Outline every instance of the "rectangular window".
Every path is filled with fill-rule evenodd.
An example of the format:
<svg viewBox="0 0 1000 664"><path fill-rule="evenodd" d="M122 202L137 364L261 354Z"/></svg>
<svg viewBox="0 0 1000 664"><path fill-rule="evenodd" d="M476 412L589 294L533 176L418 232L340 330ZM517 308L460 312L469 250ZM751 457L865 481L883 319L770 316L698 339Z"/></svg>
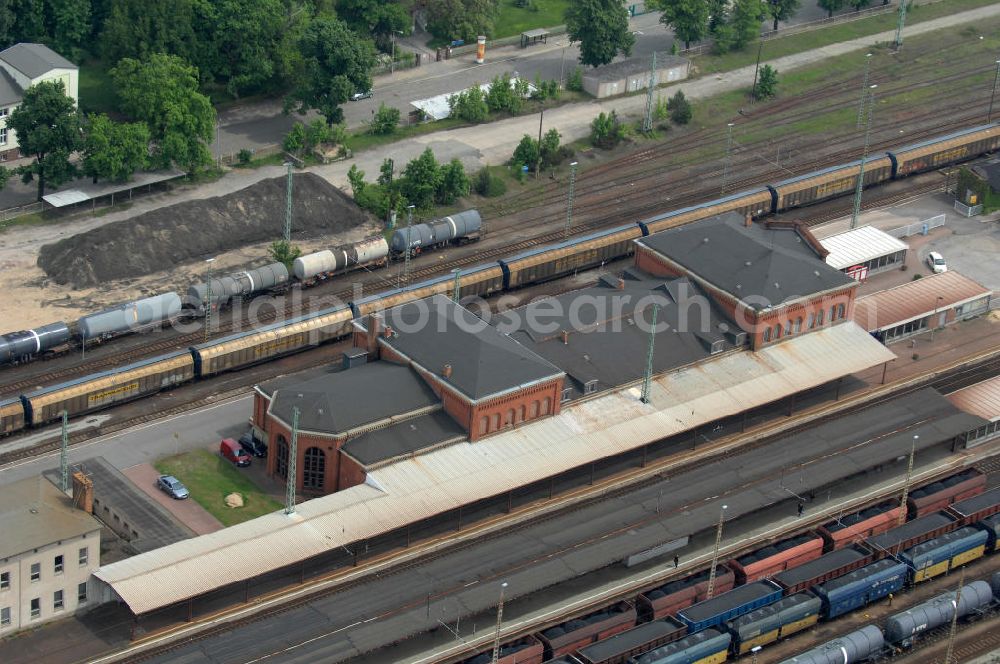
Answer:
<svg viewBox="0 0 1000 664"><path fill-rule="evenodd" d="M0 575L0 590L6 590L10 588L10 572L2 572Z"/></svg>
<svg viewBox="0 0 1000 664"><path fill-rule="evenodd" d="M8 607L0 608L0 626L9 626L11 623L11 609Z"/></svg>
<svg viewBox="0 0 1000 664"><path fill-rule="evenodd" d="M54 574L60 574L63 572L64 564L64 556L60 554L54 557Z"/></svg>
<svg viewBox="0 0 1000 664"><path fill-rule="evenodd" d="M53 592L53 611L60 611L64 609L64 599L62 590L58 590Z"/></svg>
<svg viewBox="0 0 1000 664"><path fill-rule="evenodd" d="M32 619L40 618L40 598L33 598L30 602L30 615Z"/></svg>
<svg viewBox="0 0 1000 664"><path fill-rule="evenodd" d="M89 552L88 547L80 547L78 554L78 561L80 566L84 566L88 564L89 556Z"/></svg>
<svg viewBox="0 0 1000 664"><path fill-rule="evenodd" d="M87 600L87 593L88 587L86 582L78 584L78 603L85 603Z"/></svg>
<svg viewBox="0 0 1000 664"><path fill-rule="evenodd" d="M8 131L7 127L2 127L0 130L0 145L6 145L8 141Z"/></svg>
<svg viewBox="0 0 1000 664"><path fill-rule="evenodd" d="M8 107L9 108L4 108L0 109L0 118L9 116L10 108Z"/></svg>
<svg viewBox="0 0 1000 664"><path fill-rule="evenodd" d="M32 582L36 582L40 580L40 563L32 563L30 569L30 579Z"/></svg>

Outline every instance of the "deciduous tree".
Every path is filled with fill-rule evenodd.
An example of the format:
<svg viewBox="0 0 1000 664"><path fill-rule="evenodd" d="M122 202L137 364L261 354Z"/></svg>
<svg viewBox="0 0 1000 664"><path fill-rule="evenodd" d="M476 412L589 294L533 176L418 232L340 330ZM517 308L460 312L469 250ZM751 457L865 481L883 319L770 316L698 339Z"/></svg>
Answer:
<svg viewBox="0 0 1000 664"><path fill-rule="evenodd" d="M765 9L762 0L734 0L730 19L728 24L731 29L731 48L738 50L742 49L759 38L761 25L765 13Z"/></svg>
<svg viewBox="0 0 1000 664"><path fill-rule="evenodd" d="M704 0L652 0L646 4L652 8L661 12L660 22L670 27L673 31L676 38L684 42L686 48L690 48L691 43L699 41L705 37L708 30L709 16L709 4Z"/></svg>
<svg viewBox="0 0 1000 664"><path fill-rule="evenodd" d="M499 0L426 0L427 30L437 37L448 40L462 39L470 42L479 35L491 36L499 8Z"/></svg>
<svg viewBox="0 0 1000 664"><path fill-rule="evenodd" d="M91 0L48 0L51 29L52 44L56 51L73 60L78 57L80 48L91 31Z"/></svg>
<svg viewBox="0 0 1000 664"><path fill-rule="evenodd" d="M465 172L463 164L455 157L447 164L440 168L440 183L436 195L437 203L444 205L452 205L458 198L468 195L470 187L469 179Z"/></svg>
<svg viewBox="0 0 1000 664"><path fill-rule="evenodd" d="M386 135L391 134L395 131L400 119L400 113L399 109L381 103L371 122L370 129L371 133L379 135Z"/></svg>
<svg viewBox="0 0 1000 664"><path fill-rule="evenodd" d="M832 17L835 11L838 11L845 6L845 0L818 0L818 6L828 12L828 17Z"/></svg>
<svg viewBox="0 0 1000 664"><path fill-rule="evenodd" d="M427 148L420 156L408 163L403 172L400 187L403 195L409 203L414 205L418 208L428 208L434 200L441 181L441 170L431 149Z"/></svg>
<svg viewBox="0 0 1000 664"><path fill-rule="evenodd" d="M594 67L610 63L617 55L630 55L635 42L635 37L629 29L627 8L620 0L575 0L568 5L565 16L567 30L570 40L580 42L580 53L579 60L582 64Z"/></svg>
<svg viewBox="0 0 1000 664"><path fill-rule="evenodd" d="M125 57L110 73L120 99L122 110L132 118L147 124L153 142L152 163L161 168L176 164L192 172L212 160L206 145L212 138L215 125L215 111L207 97L198 91L198 71L175 55L153 54L146 62Z"/></svg>
<svg viewBox="0 0 1000 664"><path fill-rule="evenodd" d="M147 163L150 138L149 130L144 123L115 123L104 114L88 116L85 130L83 171L96 182L100 179L122 182L127 181L134 172L144 167Z"/></svg>
<svg viewBox="0 0 1000 664"><path fill-rule="evenodd" d="M41 201L47 185L57 186L73 178L76 174L76 168L70 161L70 155L80 148L80 120L74 101L66 95L65 86L61 80L42 82L28 88L24 93L22 103L7 117L7 126L16 133L20 151L35 158L32 164L22 168L23 181L27 183L37 177L37 200Z"/></svg>
<svg viewBox="0 0 1000 664"><path fill-rule="evenodd" d="M373 35L380 44L385 45L395 31L407 36L411 33L412 21L408 11L398 2L393 0L337 0L336 7L337 15L344 20L353 31L360 35Z"/></svg>
<svg viewBox="0 0 1000 664"><path fill-rule="evenodd" d="M765 64L761 69L755 92L756 99L764 99L772 97L776 94L778 81L777 72L771 65Z"/></svg>
<svg viewBox="0 0 1000 664"><path fill-rule="evenodd" d="M212 5L213 48L216 59L213 74L226 82L226 90L235 97L264 88L281 69L280 62L285 23L283 3L279 0L217 0Z"/></svg>
<svg viewBox="0 0 1000 664"><path fill-rule="evenodd" d="M773 30L777 31L779 26L779 21L786 21L792 18L801 6L801 0L766 0L766 7L768 15L773 19Z"/></svg>
<svg viewBox="0 0 1000 664"><path fill-rule="evenodd" d="M99 42L104 59L110 64L126 57L145 61L154 53L173 54L200 66L201 72L206 75L211 74L205 64L213 58L212 49L206 49L202 38L195 34L195 23L208 23L197 18L193 0L159 0L152 2L145 0L113 0L110 12L104 26ZM206 4L202 8L212 7Z"/></svg>

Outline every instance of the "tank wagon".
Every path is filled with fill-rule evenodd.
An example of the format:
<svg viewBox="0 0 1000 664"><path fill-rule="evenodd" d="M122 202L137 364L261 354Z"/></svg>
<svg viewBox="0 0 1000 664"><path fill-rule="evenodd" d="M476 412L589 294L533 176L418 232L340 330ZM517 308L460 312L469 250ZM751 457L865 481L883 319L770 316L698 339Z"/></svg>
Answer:
<svg viewBox="0 0 1000 664"><path fill-rule="evenodd" d="M57 350L67 344L71 337L70 330L64 322L57 322L29 330L20 331L0 336L0 364L17 364Z"/></svg>
<svg viewBox="0 0 1000 664"><path fill-rule="evenodd" d="M921 633L951 622L955 614L956 606L956 593L950 592L938 596L901 613L893 615L886 621L884 631L885 639L890 643L907 647L911 646L916 636ZM978 580L962 587L960 591L957 606L958 617L962 618L974 611L982 609L990 604L995 597L990 584L985 581Z"/></svg>
<svg viewBox="0 0 1000 664"><path fill-rule="evenodd" d="M383 236L375 236L356 243L338 246L333 249L325 250L296 258L293 263L293 274L295 279L306 284L321 280L360 267L385 265L390 247Z"/></svg>
<svg viewBox="0 0 1000 664"><path fill-rule="evenodd" d="M158 295L104 310L81 318L77 323L78 334L83 342L103 341L122 334L148 330L160 326L164 323L174 319L181 313L181 299L174 291Z"/></svg>
<svg viewBox="0 0 1000 664"><path fill-rule="evenodd" d="M198 311L204 311L210 304L215 310L229 305L234 298L255 294L281 287L289 281L288 269L281 263L273 263L263 267L234 273L218 278L211 279L211 302L209 302L209 286L204 282L199 282L190 286L188 290L188 304Z"/></svg>
<svg viewBox="0 0 1000 664"><path fill-rule="evenodd" d="M784 661L780 664L853 664L867 660L881 651L885 644L885 640L879 628L873 625L868 625L860 629L828 642L818 647Z"/></svg>
<svg viewBox="0 0 1000 664"><path fill-rule="evenodd" d="M411 254L417 254L427 249L453 244L464 244L479 240L483 221L478 211L471 209L433 221L396 229L389 244L393 255L405 254L408 245Z"/></svg>

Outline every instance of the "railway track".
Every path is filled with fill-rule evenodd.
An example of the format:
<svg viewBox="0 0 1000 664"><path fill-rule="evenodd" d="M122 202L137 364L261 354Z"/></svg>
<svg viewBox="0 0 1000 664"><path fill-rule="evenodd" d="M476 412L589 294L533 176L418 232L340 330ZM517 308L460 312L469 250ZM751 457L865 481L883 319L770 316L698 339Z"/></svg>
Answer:
<svg viewBox="0 0 1000 664"><path fill-rule="evenodd" d="M848 414L858 408L866 408L929 386L946 390L953 385L1000 374L1000 351L981 363L966 367L961 366L934 376L926 381L911 380L906 387L870 400L859 399L860 403L845 410L833 412L797 425L783 428L778 433L763 435L751 442L711 455L711 459L725 459L751 453L766 445L775 436L786 436ZM700 453L692 453L686 458L676 461L675 467L659 472L654 471L657 462L666 462L673 457L668 456L653 460L647 477L624 484L609 482L604 490L573 503L572 507L562 508L486 534L481 534L473 540L449 546L445 552L453 553L487 541L504 537L514 532L552 520L562 514L565 509L578 510L603 501L627 495L672 478L706 460L704 448ZM146 661L175 650L190 643L223 633L240 626L267 619L321 598L330 596L365 583L366 579L360 578L337 586L298 596L290 602L266 609L254 615L211 627L195 636L173 643L155 647L125 659L130 662ZM440 552L418 557L379 573L380 578L402 574L444 554ZM659 513L621 526L613 532L623 533L662 518ZM523 563L512 569L493 570L489 578L478 580L486 583L506 577L528 563ZM466 586L462 585L444 589L426 598L427 603L451 596ZM379 620L422 606L425 600L401 605L388 614L374 617ZM566 551L609 536L604 534L570 546ZM610 604L620 597L602 598L601 605ZM525 628L524 634L539 630L539 624ZM622 590L622 598L634 593L632 589ZM747 485L766 481L768 478L758 478ZM505 641L520 634L504 634ZM317 581L332 578L332 574ZM548 558L556 554L545 554Z"/></svg>

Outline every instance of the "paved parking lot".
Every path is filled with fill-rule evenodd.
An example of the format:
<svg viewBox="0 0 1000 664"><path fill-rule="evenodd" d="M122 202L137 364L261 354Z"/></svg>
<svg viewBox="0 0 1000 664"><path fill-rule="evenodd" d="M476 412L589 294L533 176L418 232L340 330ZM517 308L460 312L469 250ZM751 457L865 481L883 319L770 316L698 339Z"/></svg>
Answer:
<svg viewBox="0 0 1000 664"><path fill-rule="evenodd" d="M144 463L122 470L123 474L127 477L142 491L146 493L155 501L169 511L180 521L198 535L207 534L222 529L223 525L213 516L192 499L177 500L170 497L156 486L156 481L160 473L150 464Z"/></svg>

